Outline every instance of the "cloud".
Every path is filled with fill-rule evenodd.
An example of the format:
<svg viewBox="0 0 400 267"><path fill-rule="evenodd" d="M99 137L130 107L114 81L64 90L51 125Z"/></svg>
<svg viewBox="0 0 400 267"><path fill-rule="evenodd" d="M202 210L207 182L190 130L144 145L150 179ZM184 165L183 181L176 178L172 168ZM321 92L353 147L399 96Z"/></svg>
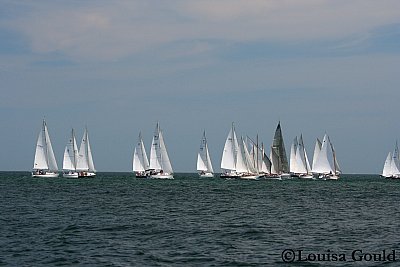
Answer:
<svg viewBox="0 0 400 267"><path fill-rule="evenodd" d="M24 8L28 11L2 20L2 24L17 30L29 39L32 50L37 53L62 53L74 60L103 60L108 61L117 60L141 52L174 43L184 42L193 46L186 45L184 54L202 53L213 50L212 43L207 44L207 40L218 40L228 42L255 42L260 41L282 43L310 42L327 39L342 39L355 36L356 40L360 40L359 36L368 36L369 32L384 25L400 23L400 2L396 0L380 1L365 0L347 1L334 1L312 0L297 1L281 0L277 1L255 0L248 1L236 0L212 0L194 1L173 0L169 1L116 1L74 2L44 1L39 5L18 3L18 8ZM14 6L10 1L7 6Z"/></svg>

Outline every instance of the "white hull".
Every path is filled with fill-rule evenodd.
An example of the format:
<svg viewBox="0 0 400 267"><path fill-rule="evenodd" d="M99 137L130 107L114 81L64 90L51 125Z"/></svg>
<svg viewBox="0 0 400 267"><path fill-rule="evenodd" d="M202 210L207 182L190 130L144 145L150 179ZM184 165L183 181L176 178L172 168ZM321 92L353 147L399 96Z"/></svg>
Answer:
<svg viewBox="0 0 400 267"><path fill-rule="evenodd" d="M258 180L260 177L260 175L243 175L238 178L242 179L253 180Z"/></svg>
<svg viewBox="0 0 400 267"><path fill-rule="evenodd" d="M308 180L311 179L316 179L312 176L314 175L299 175L299 177L297 178L302 179Z"/></svg>
<svg viewBox="0 0 400 267"><path fill-rule="evenodd" d="M63 172L63 177L66 178L77 178L79 177L78 172L65 172L64 174Z"/></svg>
<svg viewBox="0 0 400 267"><path fill-rule="evenodd" d="M32 177L39 178L55 178L59 176L59 174L54 172L38 173L40 172L32 172Z"/></svg>
<svg viewBox="0 0 400 267"><path fill-rule="evenodd" d="M92 172L88 172L82 171L84 172L79 172L78 177L81 178L91 178L96 176L96 173Z"/></svg>
<svg viewBox="0 0 400 267"><path fill-rule="evenodd" d="M326 178L328 180L338 180L339 178L339 176L335 175L331 175Z"/></svg>
<svg viewBox="0 0 400 267"><path fill-rule="evenodd" d="M213 178L214 176L214 174L212 173L199 173L199 177L202 178Z"/></svg>
<svg viewBox="0 0 400 267"><path fill-rule="evenodd" d="M173 174L154 174L150 175L150 178L155 179L174 179Z"/></svg>

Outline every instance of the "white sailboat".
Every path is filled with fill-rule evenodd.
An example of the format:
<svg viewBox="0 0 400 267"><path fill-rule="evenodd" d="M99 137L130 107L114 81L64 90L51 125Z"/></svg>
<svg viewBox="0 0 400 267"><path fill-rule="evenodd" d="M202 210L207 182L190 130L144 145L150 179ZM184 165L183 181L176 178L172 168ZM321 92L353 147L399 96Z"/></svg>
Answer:
<svg viewBox="0 0 400 267"><path fill-rule="evenodd" d="M276 151L272 146L271 148L270 154L271 164L271 170L270 175L266 175L265 178L267 179L271 179L282 180L282 176L281 178L279 171L280 167L279 161L279 157Z"/></svg>
<svg viewBox="0 0 400 267"><path fill-rule="evenodd" d="M197 170L199 174L200 177L206 178L210 178L214 177L214 173L209 153L206 135L205 131L204 130L203 135L203 136L201 140L200 149L198 153L197 160Z"/></svg>
<svg viewBox="0 0 400 267"><path fill-rule="evenodd" d="M150 173L150 178L161 179L174 179L172 167L169 158L164 141L162 133L159 126L158 121L157 123L155 131L152 141L152 144L150 154L150 167L149 165Z"/></svg>
<svg viewBox="0 0 400 267"><path fill-rule="evenodd" d="M239 146L237 139L236 133L235 132L234 123L232 123L232 126L229 132L225 143L221 161L221 168L223 171L220 176L222 178L237 178L241 175L237 172L237 162Z"/></svg>
<svg viewBox="0 0 400 267"><path fill-rule="evenodd" d="M392 154L393 153L389 152L385 161L381 176L385 178L391 178L392 176L391 164L392 162Z"/></svg>
<svg viewBox="0 0 400 267"><path fill-rule="evenodd" d="M261 155L262 161L261 163L260 174L264 176L264 178L267 178L271 176L271 173L272 163L270 159L266 154L264 149L264 145L262 143L261 150Z"/></svg>
<svg viewBox="0 0 400 267"><path fill-rule="evenodd" d="M395 147L393 153L389 152L389 153L384 164L384 166L381 177L396 179L400 178L400 166L399 151L397 141L396 142Z"/></svg>
<svg viewBox="0 0 400 267"><path fill-rule="evenodd" d="M241 147L240 145L241 156L243 160L244 164L244 170L243 168L242 173L240 176L241 179L253 179L251 180L259 179L260 177L258 170L256 166L256 161L254 161L250 155L250 154L244 141L243 137L241 137ZM238 157L239 159L239 154Z"/></svg>
<svg viewBox="0 0 400 267"><path fill-rule="evenodd" d="M149 177L149 162L147 156L142 138L141 133L139 133L138 141L135 147L132 164L133 165L132 169L134 173L135 171L135 176L138 178L145 178Z"/></svg>
<svg viewBox="0 0 400 267"><path fill-rule="evenodd" d="M311 169L307 154L305 149L303 139L301 134L299 140L298 145L296 151L296 157L295 155L296 160L297 172L298 177L302 179L312 179L313 177L311 170Z"/></svg>
<svg viewBox="0 0 400 267"><path fill-rule="evenodd" d="M78 154L78 150L74 132L72 128L71 136L65 148L63 160L63 177L70 178L78 178L78 173L76 168L77 164Z"/></svg>
<svg viewBox="0 0 400 267"><path fill-rule="evenodd" d="M58 168L52 147L51 143L50 138L45 120L43 119L42 128L39 134L36 146L34 162L32 174L32 177L58 177Z"/></svg>
<svg viewBox="0 0 400 267"><path fill-rule="evenodd" d="M314 150L312 165L312 170L314 170L316 165L316 161L318 157L320 150L321 152L322 143L317 137Z"/></svg>
<svg viewBox="0 0 400 267"><path fill-rule="evenodd" d="M289 165L290 171L292 177L297 177L297 168L296 153L298 145L298 143L297 136L296 136L293 141L292 145L291 146L290 157L290 161Z"/></svg>
<svg viewBox="0 0 400 267"><path fill-rule="evenodd" d="M78 172L78 176L81 177L94 177L96 174L96 169L95 169L90 145L88 131L86 127L82 138L82 139L79 151L79 154L77 162L77 166L76 168Z"/></svg>
<svg viewBox="0 0 400 267"><path fill-rule="evenodd" d="M223 171L220 176L222 178L233 178L254 179L258 178L253 173L249 168L250 163L247 154L249 154L242 138L241 138L240 142L238 141L234 126L232 122L232 126L228 135L224 146L224 150L222 156L221 164L221 168Z"/></svg>
<svg viewBox="0 0 400 267"><path fill-rule="evenodd" d="M339 179L339 176L341 172L336 158L336 153L334 149L333 144L331 143L327 134L325 134L322 143L321 149L318 154L313 166L312 173L322 179L326 179L335 180ZM329 160L328 155L328 151L331 151L332 163Z"/></svg>
<svg viewBox="0 0 400 267"><path fill-rule="evenodd" d="M258 144L258 136L257 134L256 141L255 143L251 138L247 137L249 144L251 148L250 153L251 158L251 162L256 170L259 177L259 178L263 178L270 177L271 175L271 162L267 155L265 153L263 144L261 144L261 148Z"/></svg>

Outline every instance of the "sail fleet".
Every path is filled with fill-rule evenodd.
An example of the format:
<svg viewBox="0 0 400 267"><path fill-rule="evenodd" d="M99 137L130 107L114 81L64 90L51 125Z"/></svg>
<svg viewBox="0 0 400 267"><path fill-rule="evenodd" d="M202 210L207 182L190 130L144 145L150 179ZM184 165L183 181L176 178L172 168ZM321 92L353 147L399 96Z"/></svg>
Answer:
<svg viewBox="0 0 400 267"><path fill-rule="evenodd" d="M80 147L78 152L74 131L72 128L71 135L64 150L63 161L63 177L69 178L92 177L96 176L96 168L95 170L89 139L88 130L85 128ZM33 170L32 173L32 177L48 177L50 178L59 176L57 164L53 150L46 122L44 119L42 123L42 128L39 134L36 146Z"/></svg>
<svg viewBox="0 0 400 267"><path fill-rule="evenodd" d="M306 151L302 134L294 139L291 145L289 161L288 162L280 121L276 128L268 156L263 143L259 143L258 134L254 140L248 136L238 136L234 124L232 122L223 148L220 167L222 171L219 177L229 179L248 179L252 180L267 179L290 179L294 178L307 179L338 180L341 173L333 144L326 133L321 140L317 137L311 162ZM132 170L137 178L174 179L174 173L165 143L164 136L159 123L157 121L150 148L150 155L148 159L141 132L140 132L135 146L132 158ZM79 178L94 177L96 173L89 138L88 130L86 126L84 132L79 149L73 128L64 150L62 172L64 178ZM42 127L37 140L32 177L58 177L59 173L46 122L43 119ZM197 162L196 169L200 178L210 178L215 177L206 136L205 129L200 141L200 145L197 155ZM399 152L397 142L394 151L388 154L382 174L383 177L400 178L400 169Z"/></svg>

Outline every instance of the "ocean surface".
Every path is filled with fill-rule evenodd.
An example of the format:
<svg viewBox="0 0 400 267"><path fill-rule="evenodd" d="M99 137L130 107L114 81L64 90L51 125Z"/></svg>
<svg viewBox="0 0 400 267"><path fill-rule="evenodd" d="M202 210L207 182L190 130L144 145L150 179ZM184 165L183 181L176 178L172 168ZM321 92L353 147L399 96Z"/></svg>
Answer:
<svg viewBox="0 0 400 267"><path fill-rule="evenodd" d="M303 181L299 180L265 181L227 180L216 178L199 179L196 174L175 174L176 180L135 179L131 173L99 173L95 179L34 178L27 172L0 172L0 266L367 266L400 266L400 181L382 179L376 175L343 175L339 181ZM395 250L397 263L381 259L372 262L368 257L358 262L361 252L356 252L356 261L351 257L355 250L362 250L362 254L388 253ZM293 263L285 263L282 257L282 251L292 249L296 255L303 253ZM344 254L346 261L334 261L331 256L314 260L320 254L336 254ZM285 255L285 260L290 262L290 256Z"/></svg>

